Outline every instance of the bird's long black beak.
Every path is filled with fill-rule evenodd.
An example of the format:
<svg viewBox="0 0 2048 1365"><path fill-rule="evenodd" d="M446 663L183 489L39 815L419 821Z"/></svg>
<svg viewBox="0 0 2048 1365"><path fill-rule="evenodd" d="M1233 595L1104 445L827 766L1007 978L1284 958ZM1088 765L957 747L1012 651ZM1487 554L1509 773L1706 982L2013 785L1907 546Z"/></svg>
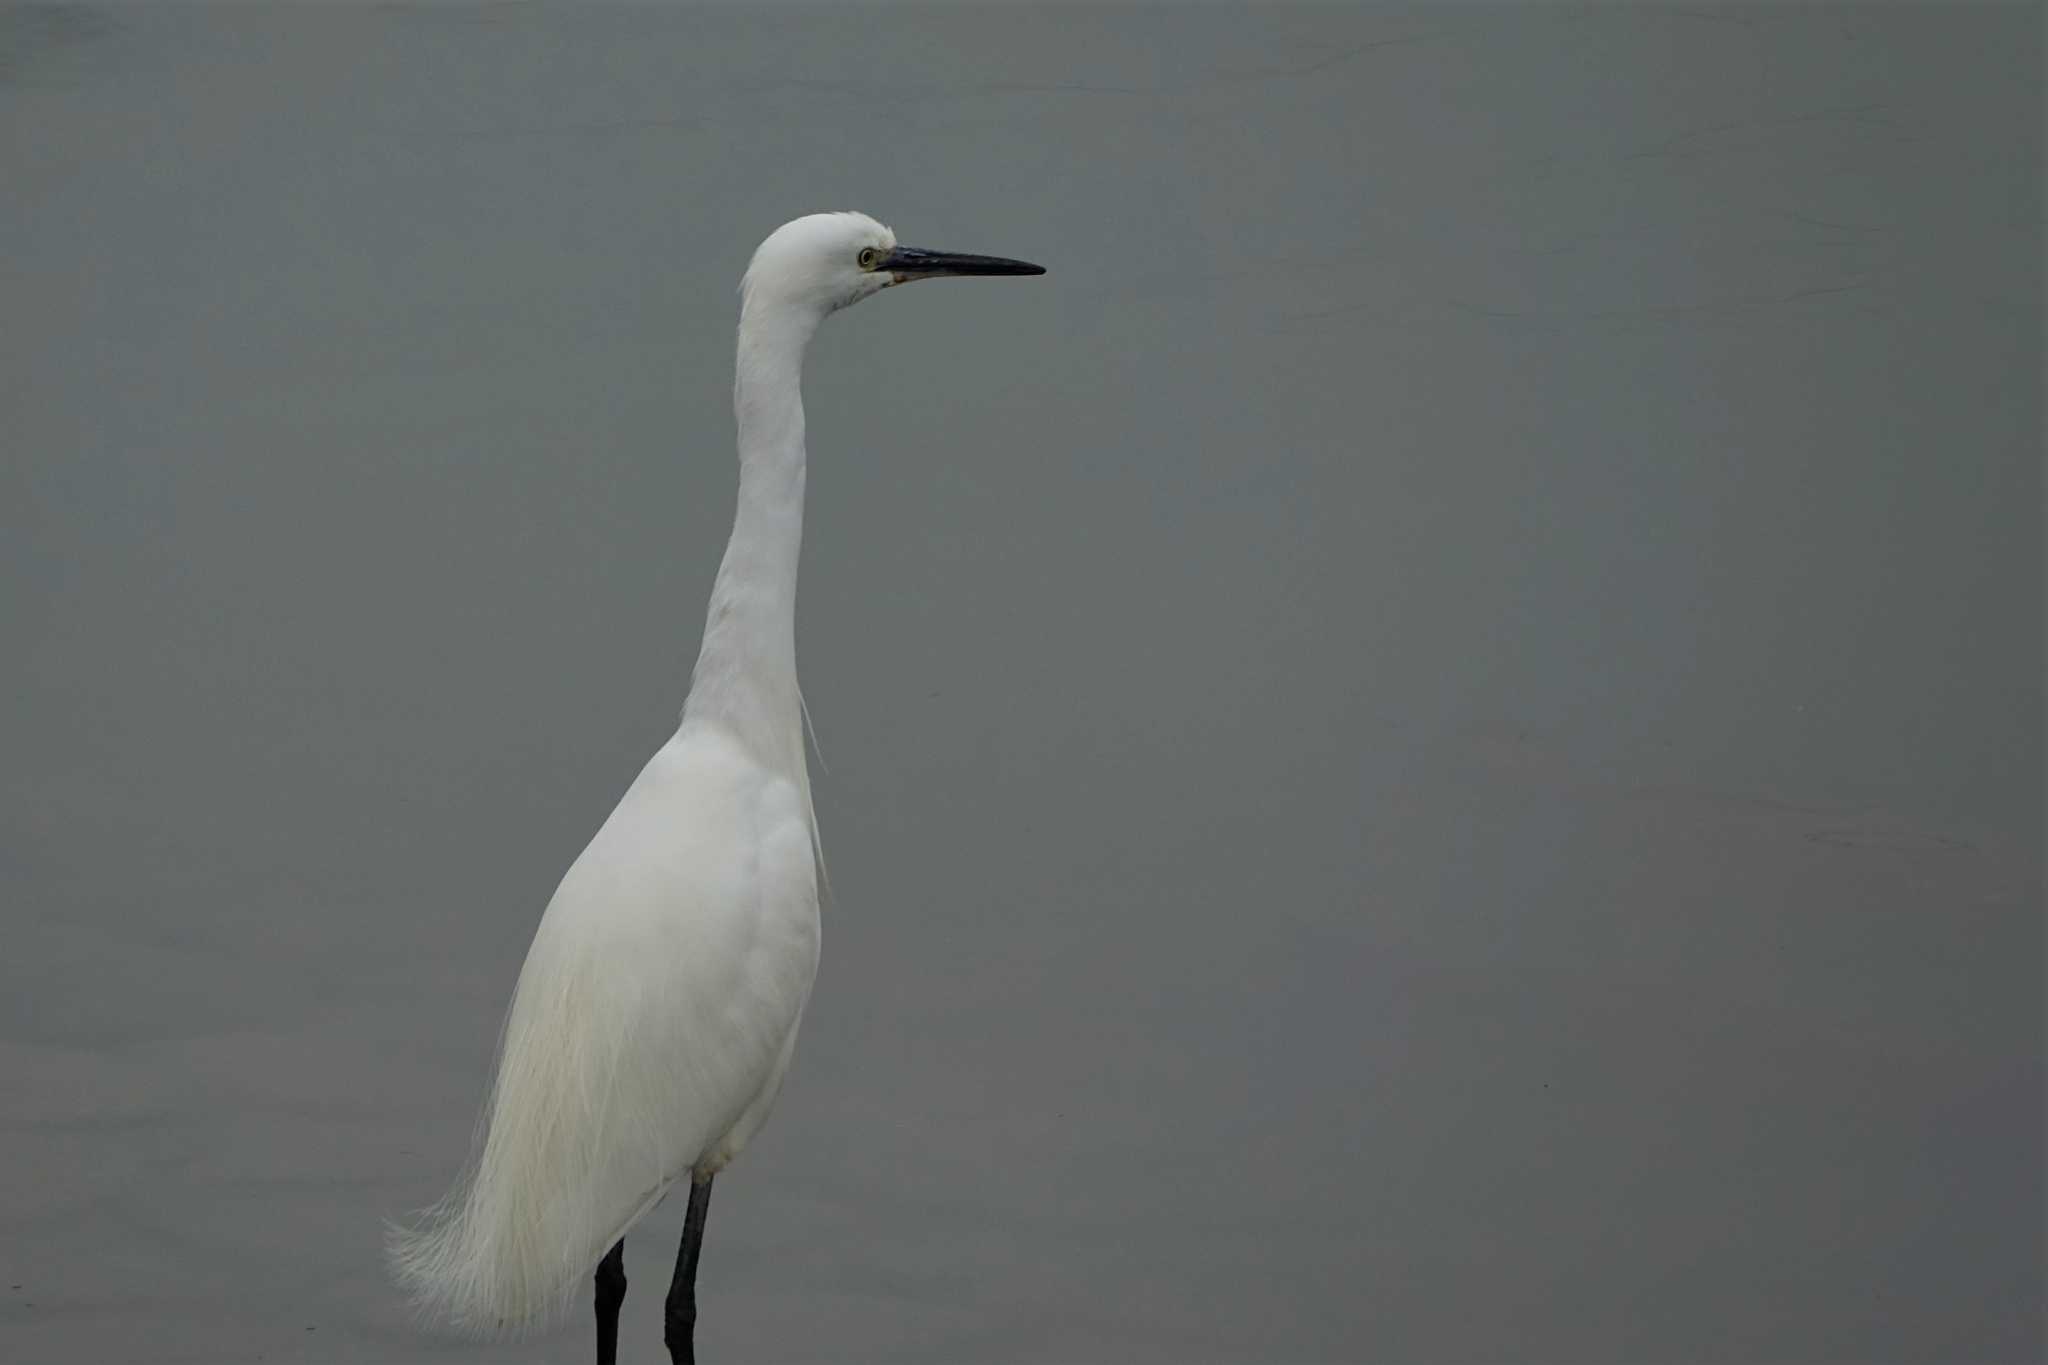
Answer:
<svg viewBox="0 0 2048 1365"><path fill-rule="evenodd" d="M992 256L922 250L917 248L898 246L890 251L878 268L890 272L898 283L914 280L947 276L1032 276L1045 274L1045 267L1019 260Z"/></svg>

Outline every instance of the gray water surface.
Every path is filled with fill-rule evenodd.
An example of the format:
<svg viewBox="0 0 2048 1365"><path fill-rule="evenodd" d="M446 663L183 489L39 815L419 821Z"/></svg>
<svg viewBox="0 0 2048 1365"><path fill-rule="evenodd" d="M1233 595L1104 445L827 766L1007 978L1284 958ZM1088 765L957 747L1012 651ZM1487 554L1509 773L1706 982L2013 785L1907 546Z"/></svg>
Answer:
<svg viewBox="0 0 2048 1365"><path fill-rule="evenodd" d="M812 464L799 654L825 763L813 770L832 884L821 976L778 1114L717 1190L701 1283L706 1360L967 1362L2016 1361L2042 1358L2042 19L2039 8L760 9L0 8L0 609L14 698L0 726L7 946L0 958L0 1360L582 1361L589 1329L493 1348L418 1334L381 1276L380 1221L437 1197L462 1160L510 983L554 882L673 723L733 504L729 356L739 271L766 230L820 207L868 210L917 245L1030 257L1049 275L898 290L827 324L807 375ZM681 1209L665 1207L628 1240L627 1358L650 1361Z"/></svg>

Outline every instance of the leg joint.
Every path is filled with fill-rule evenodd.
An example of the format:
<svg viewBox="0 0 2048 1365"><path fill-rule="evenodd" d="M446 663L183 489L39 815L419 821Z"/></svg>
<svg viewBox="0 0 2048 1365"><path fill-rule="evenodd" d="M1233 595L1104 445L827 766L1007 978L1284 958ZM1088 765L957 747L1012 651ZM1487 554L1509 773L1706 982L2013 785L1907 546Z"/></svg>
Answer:
<svg viewBox="0 0 2048 1365"><path fill-rule="evenodd" d="M623 1300L628 1284L619 1247L615 1247L598 1264L593 1277L597 1296L600 1301L615 1304Z"/></svg>
<svg viewBox="0 0 2048 1365"><path fill-rule="evenodd" d="M694 1360L694 1327L696 1319L694 1296L679 1296L671 1294L665 1305L663 1340L675 1365L690 1365Z"/></svg>

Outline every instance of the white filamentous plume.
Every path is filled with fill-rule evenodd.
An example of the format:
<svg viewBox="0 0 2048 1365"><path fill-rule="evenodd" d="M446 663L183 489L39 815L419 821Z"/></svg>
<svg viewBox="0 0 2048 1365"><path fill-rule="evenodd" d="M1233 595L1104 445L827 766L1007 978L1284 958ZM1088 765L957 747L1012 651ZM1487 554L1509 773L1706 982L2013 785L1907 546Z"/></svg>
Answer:
<svg viewBox="0 0 2048 1365"><path fill-rule="evenodd" d="M607 1253L677 1182L692 1181L690 1275L711 1178L740 1152L765 1118L786 1072L816 968L819 940L817 837L810 796L794 650L794 615L806 467L800 376L804 349L824 317L893 284L943 275L1043 273L1022 262L900 248L889 229L861 214L801 217L772 233L757 250L743 282L734 397L741 473L735 523L710 599L703 641L680 722L567 873L543 916L516 985L472 1158L452 1191L413 1226L391 1229L392 1272L426 1316L477 1334L519 1333L561 1315L597 1269L600 1361L608 1360L606 1313L614 1340L623 1270L607 1307ZM688 1359L694 1292L687 1321L669 1320L671 1354Z"/></svg>

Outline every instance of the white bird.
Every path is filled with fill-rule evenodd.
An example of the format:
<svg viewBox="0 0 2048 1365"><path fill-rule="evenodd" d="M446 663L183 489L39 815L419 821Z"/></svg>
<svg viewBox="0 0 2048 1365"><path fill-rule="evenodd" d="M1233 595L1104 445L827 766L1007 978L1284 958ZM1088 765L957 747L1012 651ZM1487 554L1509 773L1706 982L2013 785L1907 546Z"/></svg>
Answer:
<svg viewBox="0 0 2048 1365"><path fill-rule="evenodd" d="M800 370L806 346L825 317L897 283L949 275L1040 275L1043 268L1022 261L902 248L889 228L859 213L823 213L785 223L760 244L742 282L734 396L740 469L737 517L709 601L705 631L679 728L649 762L563 879L543 915L516 985L475 1150L457 1185L412 1228L393 1228L389 1255L394 1274L426 1314L477 1333L518 1332L562 1314L594 1267L599 1365L615 1360L625 1233L683 1179L691 1183L685 1230L665 1308L665 1340L673 1362L694 1360L695 1274L713 1177L740 1153L768 1115L792 1055L820 952L816 844L794 650L795 605L806 469Z"/></svg>

